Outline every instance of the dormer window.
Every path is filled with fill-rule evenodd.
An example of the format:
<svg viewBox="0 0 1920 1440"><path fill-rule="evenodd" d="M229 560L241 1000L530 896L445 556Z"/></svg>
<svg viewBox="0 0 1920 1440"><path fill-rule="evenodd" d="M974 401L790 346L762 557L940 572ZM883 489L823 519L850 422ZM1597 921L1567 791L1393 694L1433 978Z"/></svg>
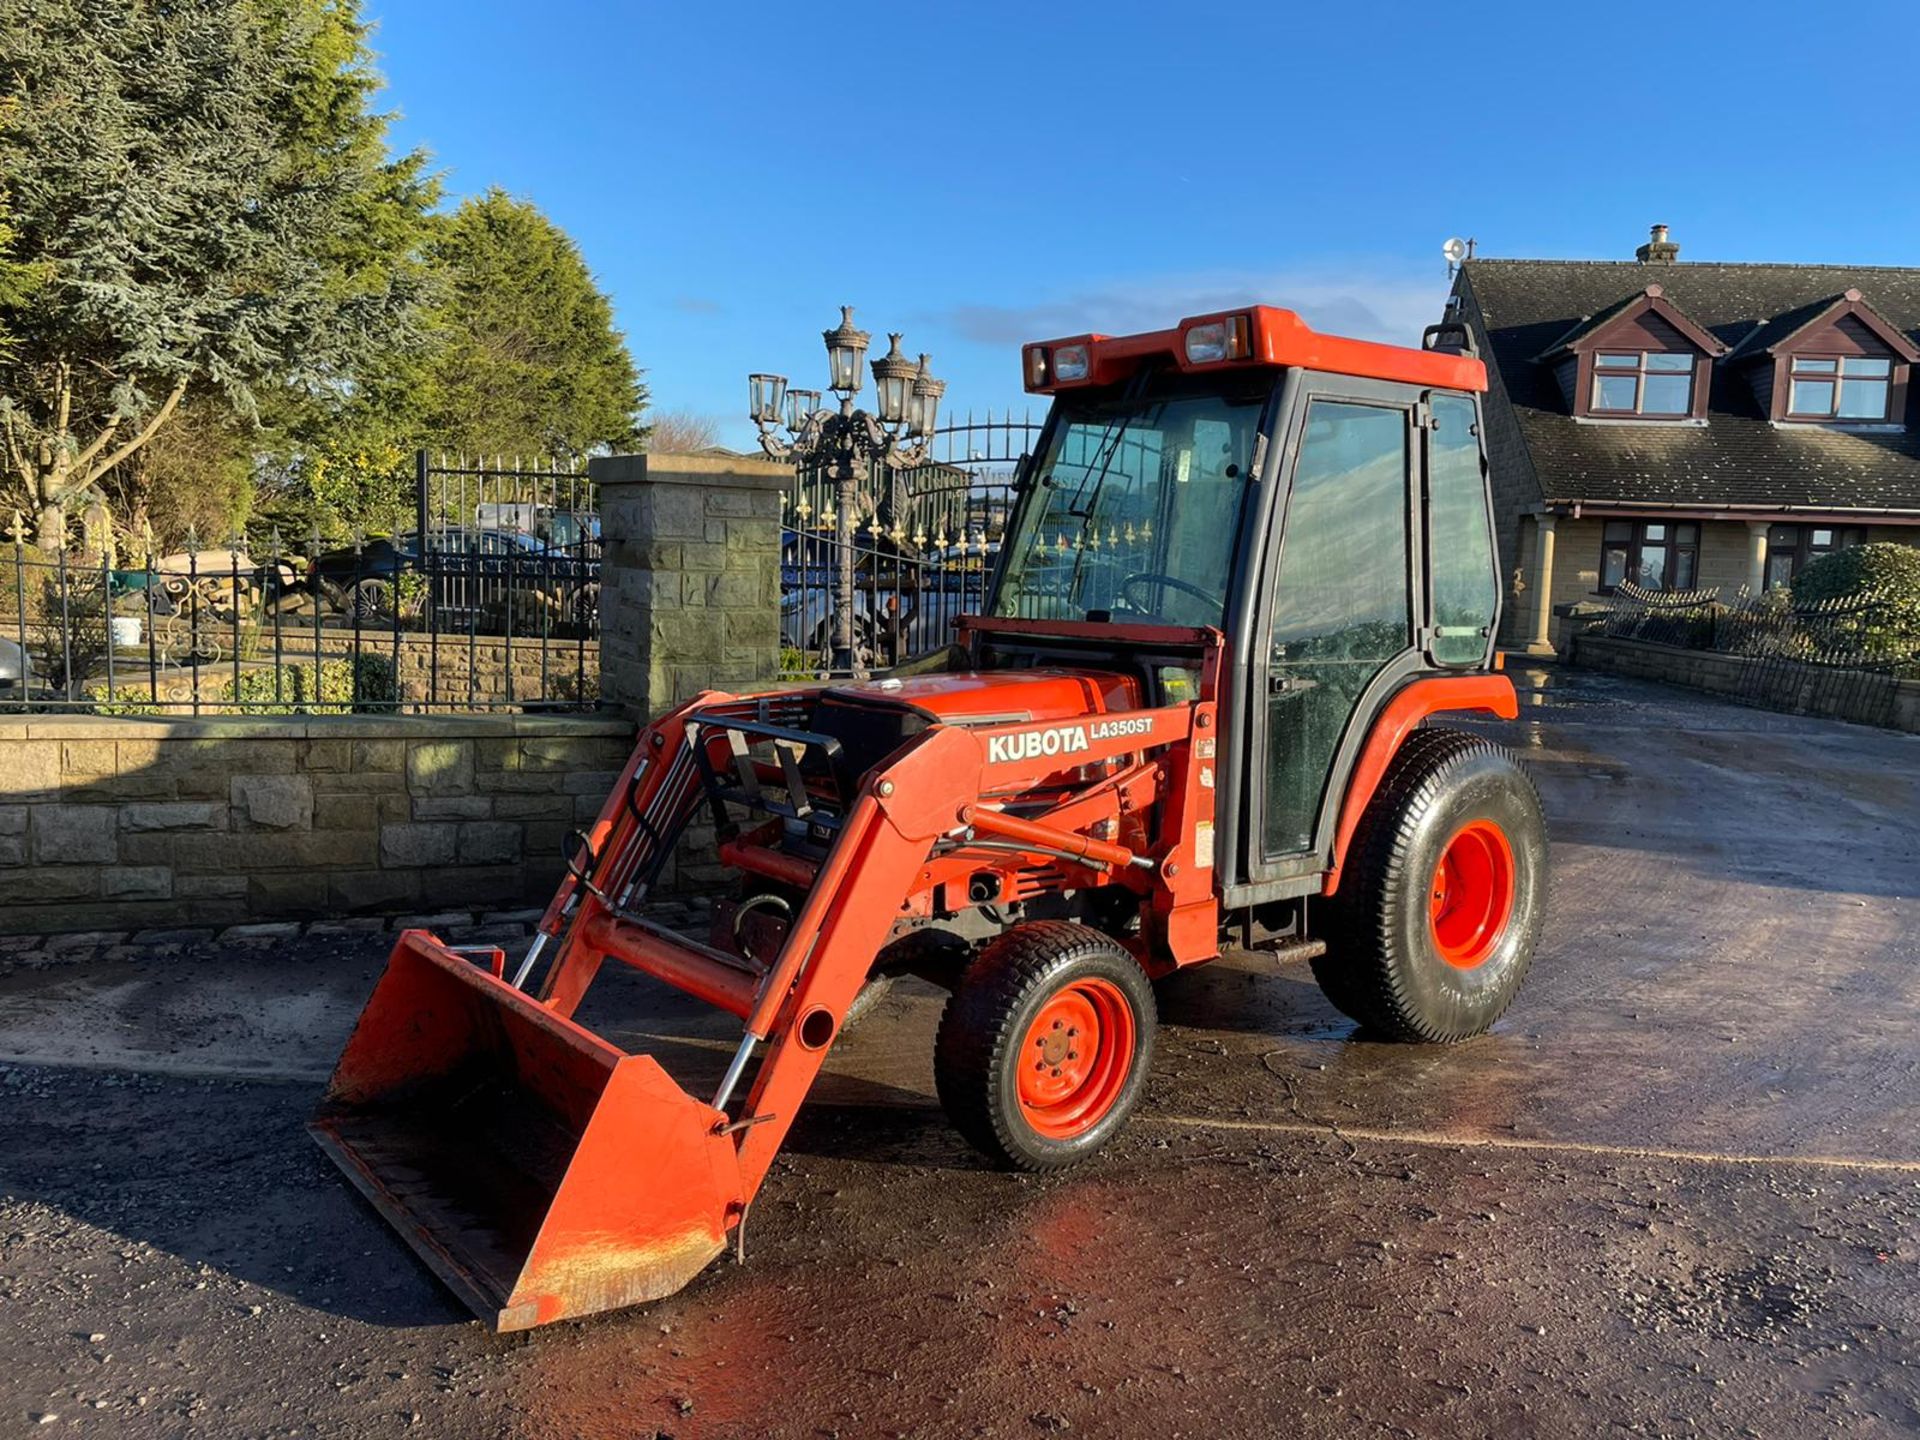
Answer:
<svg viewBox="0 0 1920 1440"><path fill-rule="evenodd" d="M1682 417L1692 414L1695 361L1693 352L1596 352L1589 412L1597 416L1653 416Z"/></svg>
<svg viewBox="0 0 1920 1440"><path fill-rule="evenodd" d="M1732 361L1744 372L1763 411L1775 423L1847 426L1901 425L1905 420L1910 369L1920 358L1920 347L1873 308L1858 289L1849 288L1840 294L1817 300L1760 324L1739 346Z"/></svg>
<svg viewBox="0 0 1920 1440"><path fill-rule="evenodd" d="M1578 419L1604 423L1635 422L1669 424L1703 424L1713 363L1727 348L1717 337L1694 322L1667 299L1660 284L1647 284L1642 290L1582 319L1537 359L1551 369L1570 412Z"/></svg>
<svg viewBox="0 0 1920 1440"><path fill-rule="evenodd" d="M1889 358L1792 355L1787 419L1815 421L1832 420L1871 422L1888 420L1893 384L1893 362Z"/></svg>

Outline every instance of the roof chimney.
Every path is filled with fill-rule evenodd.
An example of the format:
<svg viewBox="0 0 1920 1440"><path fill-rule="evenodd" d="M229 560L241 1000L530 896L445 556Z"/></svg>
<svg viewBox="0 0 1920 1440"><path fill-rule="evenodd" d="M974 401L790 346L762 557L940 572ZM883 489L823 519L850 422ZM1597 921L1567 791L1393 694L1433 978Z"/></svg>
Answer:
<svg viewBox="0 0 1920 1440"><path fill-rule="evenodd" d="M1644 264L1671 264L1676 262L1680 247L1669 240L1669 227L1665 224L1653 224L1651 228L1651 237L1649 242L1637 248L1635 254L1638 261Z"/></svg>

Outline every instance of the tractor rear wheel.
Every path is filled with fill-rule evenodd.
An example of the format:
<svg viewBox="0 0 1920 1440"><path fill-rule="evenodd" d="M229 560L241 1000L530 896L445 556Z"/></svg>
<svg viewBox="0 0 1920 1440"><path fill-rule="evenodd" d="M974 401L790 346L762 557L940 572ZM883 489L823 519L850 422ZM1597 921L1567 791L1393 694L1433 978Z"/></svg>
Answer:
<svg viewBox="0 0 1920 1440"><path fill-rule="evenodd" d="M1011 1168L1035 1172L1064 1168L1093 1154L1123 1126L1145 1085L1156 1021L1151 985L1136 960L1114 940L1088 927L1065 920L1019 924L989 944L963 975L944 1009L936 1044L936 1082L943 1106L956 1128L978 1149Z"/></svg>
<svg viewBox="0 0 1920 1440"><path fill-rule="evenodd" d="M1456 1042L1484 1032L1503 1014L1527 972L1544 918L1548 847L1538 793L1516 758L1503 747L1458 730L1419 730L1407 739L1362 818L1348 851L1347 871L1331 904L1328 954L1311 962L1317 979L1335 1007L1385 1039L1428 1042Z"/></svg>

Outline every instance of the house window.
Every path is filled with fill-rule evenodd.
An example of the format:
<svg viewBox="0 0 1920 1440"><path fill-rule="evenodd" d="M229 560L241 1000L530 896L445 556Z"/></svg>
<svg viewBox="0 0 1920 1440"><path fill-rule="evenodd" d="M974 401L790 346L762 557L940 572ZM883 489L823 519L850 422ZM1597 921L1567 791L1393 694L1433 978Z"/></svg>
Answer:
<svg viewBox="0 0 1920 1440"><path fill-rule="evenodd" d="M1598 352L1594 358L1593 382L1589 410L1596 415L1687 416L1692 410L1695 360L1692 354L1655 352Z"/></svg>
<svg viewBox="0 0 1920 1440"><path fill-rule="evenodd" d="M1604 528L1600 583L1600 592L1610 594L1623 582L1651 590L1688 590L1697 583L1700 528L1697 522L1609 521Z"/></svg>
<svg viewBox="0 0 1920 1440"><path fill-rule="evenodd" d="M1813 561L1827 554L1864 543L1865 531L1863 527L1842 527L1807 525L1773 525L1768 530L1765 575L1765 587L1769 590L1790 584L1797 574Z"/></svg>
<svg viewBox="0 0 1920 1440"><path fill-rule="evenodd" d="M1795 419L1879 421L1887 419L1892 386L1893 361L1882 358L1797 356L1791 358L1788 416Z"/></svg>

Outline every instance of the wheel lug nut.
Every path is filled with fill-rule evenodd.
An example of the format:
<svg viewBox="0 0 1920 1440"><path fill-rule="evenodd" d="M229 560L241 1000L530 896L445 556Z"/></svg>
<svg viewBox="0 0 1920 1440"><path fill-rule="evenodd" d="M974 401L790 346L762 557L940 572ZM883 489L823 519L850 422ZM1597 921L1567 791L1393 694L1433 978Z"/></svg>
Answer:
<svg viewBox="0 0 1920 1440"><path fill-rule="evenodd" d="M1070 1061L1076 1060L1079 1058L1077 1052L1069 1050L1066 1058Z"/></svg>
<svg viewBox="0 0 1920 1440"><path fill-rule="evenodd" d="M1053 1078L1058 1078L1061 1073L1060 1069L1056 1067L1051 1072Z"/></svg>
<svg viewBox="0 0 1920 1440"><path fill-rule="evenodd" d="M1037 1061L1035 1067L1036 1071L1043 1071L1047 1068L1044 1061Z"/></svg>
<svg viewBox="0 0 1920 1440"><path fill-rule="evenodd" d="M1058 1021L1054 1021L1052 1028L1056 1031L1062 1029L1062 1022Z"/></svg>
<svg viewBox="0 0 1920 1440"><path fill-rule="evenodd" d="M1069 1038L1077 1036L1077 1027L1071 1027L1066 1031Z"/></svg>

